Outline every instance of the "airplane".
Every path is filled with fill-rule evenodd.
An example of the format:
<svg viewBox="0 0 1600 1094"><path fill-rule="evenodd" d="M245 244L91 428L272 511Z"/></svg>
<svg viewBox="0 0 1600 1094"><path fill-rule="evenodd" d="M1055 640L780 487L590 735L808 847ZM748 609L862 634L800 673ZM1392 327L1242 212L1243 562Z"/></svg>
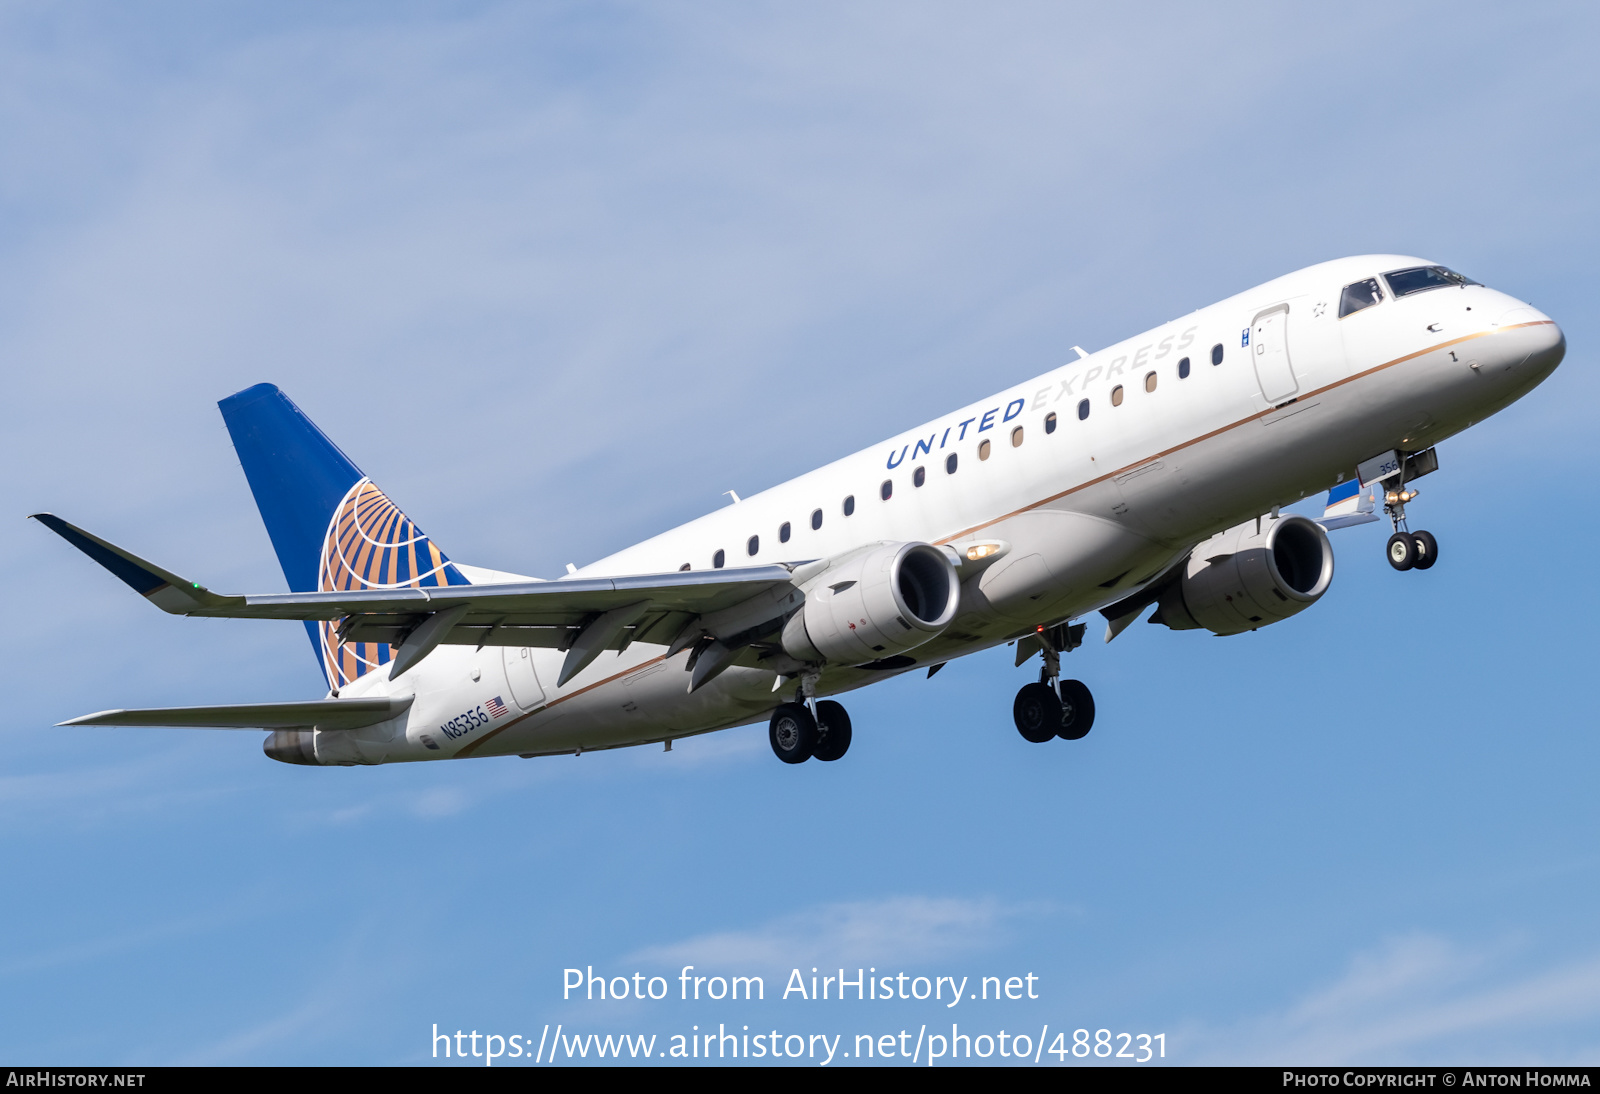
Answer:
<svg viewBox="0 0 1600 1094"><path fill-rule="evenodd" d="M1387 559L1396 570L1427 570L1439 559L1437 538L1408 524L1417 479L1438 469L1437 444L1521 398L1551 374L1566 354L1561 328L1533 306L1421 257L1364 254L1307 267L1209 306L1071 362L844 458L549 581L452 562L279 388L263 383L221 399L220 409L291 592L221 595L48 513L34 516L164 611L185 616L302 621L329 687L325 698L299 702L106 711L60 724L267 729L265 755L298 765L355 765L507 755L534 757L661 743L767 719L771 749L785 763L840 760L852 743L852 720L834 695L1011 643L1017 666L1038 656L1039 674L1016 694L1013 722L1027 742L1081 739L1095 723L1094 695L1081 681L1061 678L1061 658L1082 644L1091 612L1104 616L1108 643L1154 606L1149 623L1228 636L1296 616L1327 593L1335 567L1328 529L1388 518ZM1321 520L1281 511L1328 490Z"/></svg>

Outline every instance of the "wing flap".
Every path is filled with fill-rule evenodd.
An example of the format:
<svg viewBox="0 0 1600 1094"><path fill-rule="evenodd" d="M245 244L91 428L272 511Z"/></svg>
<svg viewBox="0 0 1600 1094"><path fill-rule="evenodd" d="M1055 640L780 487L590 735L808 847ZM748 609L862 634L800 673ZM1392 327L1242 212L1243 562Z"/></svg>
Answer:
<svg viewBox="0 0 1600 1094"><path fill-rule="evenodd" d="M463 625L488 625L502 618L508 625L529 626L569 625L587 614L602 613L647 599L654 610L706 614L724 609L791 580L791 570L783 564L692 573L680 572L488 585L253 595L227 599L229 603L199 608L189 614L211 617L331 620L351 615L383 615L414 616L435 613L465 602L471 606Z"/></svg>
<svg viewBox="0 0 1600 1094"><path fill-rule="evenodd" d="M411 706L412 696L396 698L327 699L317 701L161 708L109 710L61 722L60 726L124 726L271 730L292 728L357 729L395 718Z"/></svg>
<svg viewBox="0 0 1600 1094"><path fill-rule="evenodd" d="M574 614L570 622L530 623L525 620L499 619L487 622L478 621L455 625L443 639L440 644L457 645L567 649L582 629L582 617ZM351 642L373 642L399 646L416 625L417 616L369 615L351 615L339 632L341 640ZM651 611L605 645L605 649L622 650L636 641L666 645L680 633L694 614L678 611Z"/></svg>

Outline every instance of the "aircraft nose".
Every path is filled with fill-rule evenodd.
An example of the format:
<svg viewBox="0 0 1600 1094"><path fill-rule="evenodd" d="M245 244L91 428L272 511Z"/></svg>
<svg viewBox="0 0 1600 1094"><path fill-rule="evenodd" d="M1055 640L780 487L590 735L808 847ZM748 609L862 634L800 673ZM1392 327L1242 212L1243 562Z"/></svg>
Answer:
<svg viewBox="0 0 1600 1094"><path fill-rule="evenodd" d="M1551 372L1558 366L1564 357L1566 348L1565 334L1553 320L1540 329L1545 340L1542 348L1537 349L1530 355L1529 363L1540 368L1545 375Z"/></svg>
<svg viewBox="0 0 1600 1094"><path fill-rule="evenodd" d="M1564 358L1566 343L1563 331L1553 319L1531 306L1523 305L1509 310L1500 317L1496 324L1498 330L1515 335L1518 351L1527 350L1520 367L1536 373L1542 378L1554 370Z"/></svg>

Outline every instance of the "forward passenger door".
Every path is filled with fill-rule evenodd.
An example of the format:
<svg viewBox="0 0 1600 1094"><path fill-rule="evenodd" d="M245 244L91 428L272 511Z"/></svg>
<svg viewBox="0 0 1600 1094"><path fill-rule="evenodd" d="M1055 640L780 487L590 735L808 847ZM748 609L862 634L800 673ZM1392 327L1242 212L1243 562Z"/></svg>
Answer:
<svg viewBox="0 0 1600 1094"><path fill-rule="evenodd" d="M1276 405L1294 396L1298 389L1298 382L1290 358L1287 333L1288 304L1281 304L1258 314L1252 324L1250 354L1262 395L1269 404Z"/></svg>

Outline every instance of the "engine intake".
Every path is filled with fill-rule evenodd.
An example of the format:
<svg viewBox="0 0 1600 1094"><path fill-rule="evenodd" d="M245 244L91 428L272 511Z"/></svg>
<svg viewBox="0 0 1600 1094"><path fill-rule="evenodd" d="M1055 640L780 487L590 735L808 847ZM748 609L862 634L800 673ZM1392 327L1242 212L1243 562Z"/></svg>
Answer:
<svg viewBox="0 0 1600 1094"><path fill-rule="evenodd" d="M1330 586L1334 570L1333 552L1324 528L1301 515L1253 520L1219 534L1195 547L1179 579L1162 590L1159 609L1150 619L1176 630L1204 628L1218 635L1236 634L1286 619L1315 603Z"/></svg>
<svg viewBox="0 0 1600 1094"><path fill-rule="evenodd" d="M840 664L862 664L905 652L938 636L954 619L959 603L959 583L953 563L945 553L927 543L883 543L851 555L833 565L805 587L805 604L785 623L781 642L788 655L804 661L824 661Z"/></svg>

